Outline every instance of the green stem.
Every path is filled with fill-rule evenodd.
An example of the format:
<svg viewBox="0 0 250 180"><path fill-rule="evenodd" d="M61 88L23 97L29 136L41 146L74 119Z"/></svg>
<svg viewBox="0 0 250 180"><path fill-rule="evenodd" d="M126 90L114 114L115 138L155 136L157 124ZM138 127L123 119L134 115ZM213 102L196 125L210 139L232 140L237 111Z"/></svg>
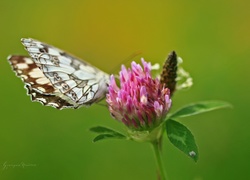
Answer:
<svg viewBox="0 0 250 180"><path fill-rule="evenodd" d="M157 162L159 174L159 180L167 180L167 178L166 173L164 169L162 156L161 149L161 140L162 138L158 139L157 141L153 142L152 143L154 150Z"/></svg>

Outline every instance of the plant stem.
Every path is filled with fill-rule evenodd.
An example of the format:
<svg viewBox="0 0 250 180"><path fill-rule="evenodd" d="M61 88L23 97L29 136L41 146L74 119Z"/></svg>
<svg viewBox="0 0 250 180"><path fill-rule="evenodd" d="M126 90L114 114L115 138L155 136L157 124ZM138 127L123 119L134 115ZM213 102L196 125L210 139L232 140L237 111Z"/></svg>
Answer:
<svg viewBox="0 0 250 180"><path fill-rule="evenodd" d="M152 143L154 150L154 151L156 158L158 167L159 175L159 180L167 180L166 172L165 172L163 164L161 149L161 142L162 138L159 139L153 142Z"/></svg>

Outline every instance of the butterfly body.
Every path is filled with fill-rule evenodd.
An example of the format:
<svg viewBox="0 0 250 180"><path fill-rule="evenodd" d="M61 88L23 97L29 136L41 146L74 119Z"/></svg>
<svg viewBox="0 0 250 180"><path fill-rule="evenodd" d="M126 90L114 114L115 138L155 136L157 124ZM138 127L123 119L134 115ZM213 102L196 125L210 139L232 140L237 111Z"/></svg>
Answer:
<svg viewBox="0 0 250 180"><path fill-rule="evenodd" d="M38 101L45 105L49 105L59 109L68 108L77 108L81 106L91 105L93 103L97 102L105 97L107 91L107 87L109 83L109 75L88 63L77 58L57 48L33 39L21 39L22 43L31 57L23 56L10 56L8 59L13 69L19 77L21 77L24 82L33 101Z"/></svg>

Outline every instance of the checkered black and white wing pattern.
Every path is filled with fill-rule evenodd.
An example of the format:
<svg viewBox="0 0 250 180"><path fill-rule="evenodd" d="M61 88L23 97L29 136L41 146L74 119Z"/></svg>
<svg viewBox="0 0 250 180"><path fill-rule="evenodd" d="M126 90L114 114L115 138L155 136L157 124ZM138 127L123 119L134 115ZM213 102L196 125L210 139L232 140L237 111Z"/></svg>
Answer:
<svg viewBox="0 0 250 180"><path fill-rule="evenodd" d="M90 105L100 100L105 97L107 90L107 85L109 82L109 75L87 63L72 56L59 49L36 40L32 39L22 39L22 42L29 54L31 58L23 56L11 56L9 59L14 71L16 71L17 75L21 76L26 85L33 100L42 102L45 105L51 105L59 109L70 107L77 108L84 105Z"/></svg>
<svg viewBox="0 0 250 180"><path fill-rule="evenodd" d="M17 76L21 78L24 82L32 101L36 101L40 102L44 105L47 105L52 106L59 109L72 107L72 108L76 106L76 104L68 98L65 96L61 95L61 93L55 88L53 86L49 80L49 79L45 77L41 70L39 69L35 63L30 57L26 56L13 55L8 58L9 61L13 69L16 73Z"/></svg>

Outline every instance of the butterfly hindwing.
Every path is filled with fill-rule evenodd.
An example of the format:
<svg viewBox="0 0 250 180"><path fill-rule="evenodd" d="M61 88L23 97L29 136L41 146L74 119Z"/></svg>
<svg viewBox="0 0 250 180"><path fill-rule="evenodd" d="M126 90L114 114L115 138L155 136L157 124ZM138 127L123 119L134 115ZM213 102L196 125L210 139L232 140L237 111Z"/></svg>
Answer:
<svg viewBox="0 0 250 180"><path fill-rule="evenodd" d="M9 61L13 69L13 71L15 71L17 76L21 78L24 82L25 83L25 87L28 89L28 93L31 97L32 101L36 101L40 102L44 105L49 105L54 107L60 109L67 107L74 107L74 102L70 101L70 99L66 100L64 100L68 98L64 97L64 98L59 96L59 91L53 87L53 86L50 82L44 75L40 69L39 69L31 58L27 56L23 56L13 55L8 58Z"/></svg>
<svg viewBox="0 0 250 180"><path fill-rule="evenodd" d="M109 75L85 62L78 59L70 55L59 49L36 40L30 39L22 39L22 42L31 57L31 58L26 57L22 56L13 56L9 59L14 69L20 77L21 76L26 84L30 84L31 90L39 91L41 96L45 95L50 96L54 96L52 92L56 92L56 96L64 100L63 104L64 103L69 103L64 107L68 107L67 106L76 108L83 105L89 105L100 100L105 96L107 89L107 85L109 81ZM26 76L31 77L29 73L33 74L34 70L40 76L34 83L34 79L30 78L25 79ZM32 88L36 86L39 86L39 90L37 90L38 88ZM28 66L28 68L19 69L26 66ZM40 91L44 87L45 91ZM50 97L51 101L54 97ZM47 92L50 87L51 90ZM34 84L31 84L32 80Z"/></svg>

